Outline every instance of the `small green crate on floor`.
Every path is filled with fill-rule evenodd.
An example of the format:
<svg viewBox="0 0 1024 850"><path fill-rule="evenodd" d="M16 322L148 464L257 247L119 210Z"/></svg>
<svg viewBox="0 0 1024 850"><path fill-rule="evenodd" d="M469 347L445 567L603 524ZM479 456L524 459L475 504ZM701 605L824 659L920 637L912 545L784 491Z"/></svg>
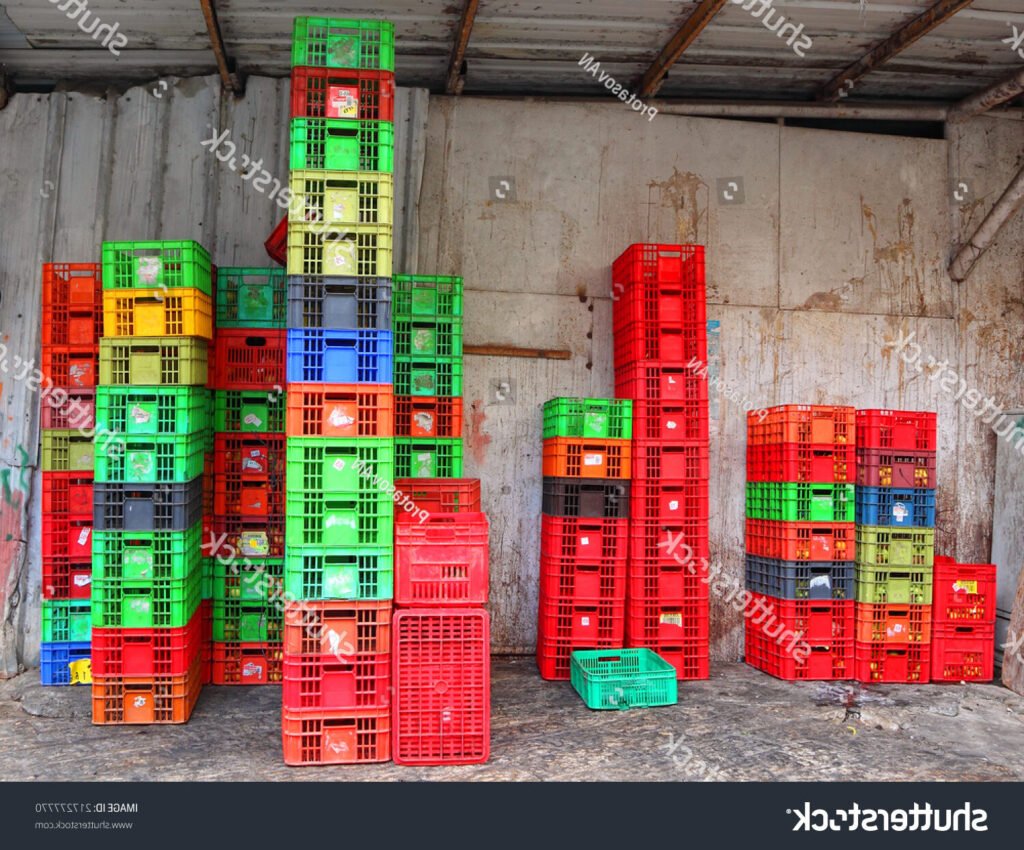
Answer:
<svg viewBox="0 0 1024 850"><path fill-rule="evenodd" d="M268 559L249 562L244 557L226 565L213 558L211 579L212 589L211 598L222 600L240 600L244 605L268 603L280 597L283 591L284 571L284 559Z"/></svg>
<svg viewBox="0 0 1024 850"><path fill-rule="evenodd" d="M855 527L856 549L856 563L858 567L871 567L915 569L930 568L934 567L934 529L909 528L905 529L860 525Z"/></svg>
<svg viewBox="0 0 1024 850"><path fill-rule="evenodd" d="M409 318L400 318L392 317L392 326L394 333L394 354L414 360L421 359L463 357L463 321L462 317L446 318L431 317Z"/></svg>
<svg viewBox="0 0 1024 850"><path fill-rule="evenodd" d="M450 276L393 275L393 315L398 318L409 319L424 317L455 318L463 316L463 281L462 277Z"/></svg>
<svg viewBox="0 0 1024 850"><path fill-rule="evenodd" d="M292 120L290 127L290 169L295 170L313 170L392 173L394 169L394 126L391 122L317 118L297 118Z"/></svg>
<svg viewBox="0 0 1024 850"><path fill-rule="evenodd" d="M286 395L275 391L247 390L216 390L214 394L214 421L213 430L218 433L284 433L287 402Z"/></svg>
<svg viewBox="0 0 1024 850"><path fill-rule="evenodd" d="M854 570L856 598L857 603L875 604L932 605L933 597L933 570L926 568L915 569L895 567L880 567L857 564Z"/></svg>
<svg viewBox="0 0 1024 850"><path fill-rule="evenodd" d="M463 393L463 361L461 357L440 358L397 356L394 359L394 391L396 395L435 397L461 397Z"/></svg>
<svg viewBox="0 0 1024 850"><path fill-rule="evenodd" d="M395 438L395 469L397 478L461 478L463 469L463 439L439 439Z"/></svg>
<svg viewBox="0 0 1024 850"><path fill-rule="evenodd" d="M288 492L371 494L380 495L395 479L394 438L375 438L329 439L312 437L308 438L288 438L286 446L286 477Z"/></svg>
<svg viewBox="0 0 1024 850"><path fill-rule="evenodd" d="M389 71L393 72L395 68L395 39L393 22L384 20L340 19L302 16L295 18L292 45L292 66Z"/></svg>
<svg viewBox="0 0 1024 850"><path fill-rule="evenodd" d="M206 339L189 337L119 337L100 339L100 385L163 386L205 386L208 378L209 343Z"/></svg>
<svg viewBox="0 0 1024 850"><path fill-rule="evenodd" d="M227 328L261 328L282 329L286 327L287 300L286 272L284 268L220 267L217 272L216 311L216 326Z"/></svg>
<svg viewBox="0 0 1024 850"><path fill-rule="evenodd" d="M632 439L632 400L577 398L555 398L546 402L543 409L543 435L544 439L558 437L602 439Z"/></svg>
<svg viewBox="0 0 1024 850"><path fill-rule="evenodd" d="M93 580L133 582L184 580L191 577L193 573L202 572L202 525L197 524L186 531L93 531L92 560Z"/></svg>
<svg viewBox="0 0 1024 850"><path fill-rule="evenodd" d="M59 471L88 472L94 470L95 458L94 439L74 429L45 429L41 432L42 454L42 472Z"/></svg>
<svg viewBox="0 0 1024 850"><path fill-rule="evenodd" d="M278 599L271 602L248 601L239 597L221 598L215 596L212 602L212 639L217 642L280 643L283 638L284 607Z"/></svg>
<svg viewBox="0 0 1024 850"><path fill-rule="evenodd" d="M200 606L202 599L202 569L194 569L186 578L166 581L146 581L98 580L94 577L92 584L92 619L94 628L180 628L186 626Z"/></svg>
<svg viewBox="0 0 1024 850"><path fill-rule="evenodd" d="M97 450L95 457L95 478L96 482L125 483L169 483L189 481L204 474L204 455L208 441L208 432L181 436L131 437L116 436L105 450Z"/></svg>
<svg viewBox="0 0 1024 850"><path fill-rule="evenodd" d="M50 600L44 599L41 603L41 641L46 643L57 642L91 642L92 626L91 600Z"/></svg>
<svg viewBox="0 0 1024 850"><path fill-rule="evenodd" d="M746 518L791 522L811 522L836 523L855 522L855 488L853 484L780 483L773 482L751 482L746 485Z"/></svg>
<svg viewBox="0 0 1024 850"><path fill-rule="evenodd" d="M387 600L393 598L394 555L392 546L376 548L345 548L297 547L288 542L285 555L285 598L313 600Z"/></svg>
<svg viewBox="0 0 1024 850"><path fill-rule="evenodd" d="M289 488L287 492L286 539L289 545L321 547L384 547L392 545L394 536L394 501L386 489L366 490L360 493L327 493L310 490L298 490Z"/></svg>
<svg viewBox="0 0 1024 850"><path fill-rule="evenodd" d="M602 650L578 650L571 653L570 676L571 684L589 708L596 710L667 706L676 704L678 700L677 672L673 666L649 649L606 649Z"/></svg>
<svg viewBox="0 0 1024 850"><path fill-rule="evenodd" d="M186 435L209 431L212 427L212 416L210 390L200 387L135 387L99 386L96 391L96 428L98 433L124 434L128 437Z"/></svg>
<svg viewBox="0 0 1024 850"><path fill-rule="evenodd" d="M212 295L212 271L209 253L195 241L144 241L140 242L103 242L102 247L102 284L104 289L161 289L194 288L207 295Z"/></svg>

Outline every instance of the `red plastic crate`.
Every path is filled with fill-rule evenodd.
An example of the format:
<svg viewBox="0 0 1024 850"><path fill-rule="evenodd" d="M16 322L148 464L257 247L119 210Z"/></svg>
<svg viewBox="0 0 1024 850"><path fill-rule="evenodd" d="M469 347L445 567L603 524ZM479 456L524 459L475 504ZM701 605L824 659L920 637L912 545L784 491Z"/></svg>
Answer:
<svg viewBox="0 0 1024 850"><path fill-rule="evenodd" d="M678 680L707 680L710 675L710 655L709 640L705 638L690 641L682 646L665 643L631 643L627 637L626 647L642 647L651 649L675 668Z"/></svg>
<svg viewBox="0 0 1024 850"><path fill-rule="evenodd" d="M395 529L395 567L394 598L396 605L428 607L474 605L487 604L489 584L489 526L487 514L460 512L456 513L433 513L423 522L396 524Z"/></svg>
<svg viewBox="0 0 1024 850"><path fill-rule="evenodd" d="M89 598L90 583L79 577L91 575L93 518L92 514L76 515L59 513L51 514L43 513L41 531L43 574L43 598Z"/></svg>
<svg viewBox="0 0 1024 850"><path fill-rule="evenodd" d="M672 322L651 320L645 321L625 321L614 324L614 364L616 369L627 368L640 361L657 361L700 364L697 369L702 368L707 361L707 344L706 323L703 319L698 321ZM704 381L695 374L696 370L686 368L691 376Z"/></svg>
<svg viewBox="0 0 1024 850"><path fill-rule="evenodd" d="M284 611L284 651L290 655L304 655L327 654L343 657L355 657L361 654L386 654L391 649L392 601L345 601L341 600L319 601L300 600L289 602Z"/></svg>
<svg viewBox="0 0 1024 850"><path fill-rule="evenodd" d="M292 68L291 83L291 118L313 118L346 119L365 121L393 121L395 92L394 73L376 70L355 70L298 66Z"/></svg>
<svg viewBox="0 0 1024 850"><path fill-rule="evenodd" d="M961 564L948 557L936 555L934 559L933 586L933 621L936 626L982 625L994 624L996 617L996 564Z"/></svg>
<svg viewBox="0 0 1024 850"><path fill-rule="evenodd" d="M854 639L838 640L822 645L809 645L806 652L793 653L776 638L772 638L760 628L752 626L748 620L745 635L745 660L747 664L777 678L788 681L815 680L849 680L855 677Z"/></svg>
<svg viewBox="0 0 1024 850"><path fill-rule="evenodd" d="M856 556L855 528L853 523L801 523L746 519L745 524L746 551L750 554L787 561L807 562L812 561L853 561Z"/></svg>
<svg viewBox="0 0 1024 850"><path fill-rule="evenodd" d="M41 341L43 346L79 346L97 348L102 332L103 319L101 265L86 263L45 263L43 267L42 305L41 324L42 334Z"/></svg>
<svg viewBox="0 0 1024 850"><path fill-rule="evenodd" d="M691 385L694 397L686 402L650 402L639 398L633 402L633 440L653 442L707 441L708 437L709 410L706 392L700 391L700 385Z"/></svg>
<svg viewBox="0 0 1024 850"><path fill-rule="evenodd" d="M282 391L286 382L286 330L271 329L218 328L210 361L210 386L216 389L229 390L253 390Z"/></svg>
<svg viewBox="0 0 1024 850"><path fill-rule="evenodd" d="M699 373L700 363L691 368L687 363L651 361L639 363L617 361L615 367L615 397L645 402L648 406L659 405L671 407L683 407L692 411L699 410L703 420L708 398L708 383ZM635 428L633 436L639 436Z"/></svg>
<svg viewBox="0 0 1024 850"><path fill-rule="evenodd" d="M45 471L41 473L42 511L43 515L93 515L93 471Z"/></svg>
<svg viewBox="0 0 1024 850"><path fill-rule="evenodd" d="M544 439L543 444L543 475L550 477L566 477L608 479L629 479L631 475L631 444L629 440L595 440L559 437Z"/></svg>
<svg viewBox="0 0 1024 850"><path fill-rule="evenodd" d="M93 676L92 699L92 722L97 725L127 725L180 724L188 721L201 692L205 670L205 663L201 654L196 656L188 672L181 676L139 677Z"/></svg>
<svg viewBox="0 0 1024 850"><path fill-rule="evenodd" d="M924 605L885 603L881 604L861 603L857 602L856 607L856 640L861 643L914 644L928 644L931 638L932 605Z"/></svg>
<svg viewBox="0 0 1024 850"><path fill-rule="evenodd" d="M937 416L936 412L918 411L903 411L879 409L856 410L857 445L865 449L876 449L912 452L937 452Z"/></svg>
<svg viewBox="0 0 1024 850"><path fill-rule="evenodd" d="M182 676L187 674L196 658L203 655L206 641L204 615L202 611L197 611L186 626L177 628L121 629L115 628L97 628L92 630L92 671L94 676L131 677L155 677Z"/></svg>
<svg viewBox="0 0 1024 850"><path fill-rule="evenodd" d="M858 473L856 447L851 443L823 445L806 443L777 443L746 446L747 480L753 482L832 483L855 483Z"/></svg>
<svg viewBox="0 0 1024 850"><path fill-rule="evenodd" d="M393 386L381 384L346 384L290 383L287 390L287 414L286 435L296 437L313 436L334 438L391 437L395 435Z"/></svg>
<svg viewBox="0 0 1024 850"><path fill-rule="evenodd" d="M92 566L90 560L72 560L65 556L43 556L41 565L42 579L42 599L67 599L82 600L91 598L92 586Z"/></svg>
<svg viewBox="0 0 1024 850"><path fill-rule="evenodd" d="M598 602L605 600L625 602L627 566L623 559L612 560L598 564L581 564L568 560L542 556L540 562L540 597L542 601L582 604Z"/></svg>
<svg viewBox="0 0 1024 850"><path fill-rule="evenodd" d="M252 559L279 559L284 557L285 549L285 513L278 513L259 518L214 514L212 521L212 530L214 539L219 541L223 538L223 547L230 553L229 545L241 556Z"/></svg>
<svg viewBox="0 0 1024 850"><path fill-rule="evenodd" d="M395 435L402 437L463 438L463 399L458 397L440 397L396 396L395 401L396 408Z"/></svg>
<svg viewBox="0 0 1024 850"><path fill-rule="evenodd" d="M330 764L349 764L386 762L391 760L391 708L328 712L306 711L299 712L284 710L282 714L282 744L285 763L292 766L306 766Z"/></svg>
<svg viewBox="0 0 1024 850"><path fill-rule="evenodd" d="M281 266L286 266L287 262L287 247L288 215L286 214L276 226L264 244L265 249L269 257Z"/></svg>
<svg viewBox="0 0 1024 850"><path fill-rule="evenodd" d="M280 643L259 643L213 642L211 646L211 683L215 685L229 685L252 686L281 683L283 677L283 655Z"/></svg>
<svg viewBox="0 0 1024 850"><path fill-rule="evenodd" d="M459 512L481 512L481 492L479 479L460 478L404 478L395 480L396 493L401 493L415 504L417 510L446 513ZM418 521L415 515L396 511L395 521Z"/></svg>
<svg viewBox="0 0 1024 850"><path fill-rule="evenodd" d="M748 619L748 627L762 628L769 623L781 623L784 631L788 631L810 645L829 645L835 641L854 640L856 604L853 600L821 600L807 599L793 600L752 593L745 612ZM763 617L761 625L754 621Z"/></svg>
<svg viewBox="0 0 1024 850"><path fill-rule="evenodd" d="M663 478L653 477L642 480L634 480L630 497L630 518L635 522L658 522L669 524L699 520L707 522L709 518L709 495L707 478L694 477L680 478L668 476ZM687 465L693 465L691 459L687 458ZM706 448L702 451L706 459Z"/></svg>
<svg viewBox="0 0 1024 850"><path fill-rule="evenodd" d="M628 549L629 519L606 519L541 516L541 541L540 550L542 557L556 558L573 563L583 562L598 565L614 561L625 561Z"/></svg>
<svg viewBox="0 0 1024 850"><path fill-rule="evenodd" d="M906 489L915 488L933 488L937 487L936 468L936 454L932 452L910 452L864 448L859 445L856 450L857 462L857 485L869 487L890 487Z"/></svg>
<svg viewBox="0 0 1024 850"><path fill-rule="evenodd" d="M676 268L669 272L669 262L660 263L658 258L646 263L642 257L637 261L627 260L613 265L613 322L616 333L623 327L632 324L646 325L659 324L680 326L691 323L706 327L706 286L703 246L677 246L682 249ZM664 261L675 260L666 255ZM699 255L694 252L694 247L700 250Z"/></svg>
<svg viewBox="0 0 1024 850"><path fill-rule="evenodd" d="M931 646L927 644L913 644L865 643L857 641L855 645L855 679L862 683L924 684L930 682L931 672Z"/></svg>
<svg viewBox="0 0 1024 850"><path fill-rule="evenodd" d="M625 606L627 643L635 647L664 645L684 647L693 642L708 641L710 608L708 599L692 599L663 602L659 600L628 598Z"/></svg>
<svg viewBox="0 0 1024 850"><path fill-rule="evenodd" d="M42 345L40 370L44 377L50 381L52 386L68 389L94 389L98 382L99 366L99 349L97 344L91 345Z"/></svg>
<svg viewBox="0 0 1024 850"><path fill-rule="evenodd" d="M682 565L697 572L710 556L708 521L704 519L680 520L672 523L637 520L630 523L628 550L631 564L664 565L670 568Z"/></svg>
<svg viewBox="0 0 1024 850"><path fill-rule="evenodd" d="M202 656L202 666L201 677L203 685L212 684L212 600L205 599L200 602L199 613L201 620Z"/></svg>
<svg viewBox="0 0 1024 850"><path fill-rule="evenodd" d="M624 297L635 288L644 287L645 292L657 286L686 283L696 287L705 287L705 246L689 244L633 243L612 263L612 280L621 287L613 289L613 297Z"/></svg>
<svg viewBox="0 0 1024 850"><path fill-rule="evenodd" d="M747 413L748 432L747 441L749 445L796 443L826 446L847 445L856 445L855 428L856 413L854 407L819 405L782 405L763 411L751 411Z"/></svg>
<svg viewBox="0 0 1024 850"><path fill-rule="evenodd" d="M46 393L41 399L40 408L41 412L40 429L92 429L95 425L95 389L88 390L72 388L66 390L59 388Z"/></svg>
<svg viewBox="0 0 1024 850"><path fill-rule="evenodd" d="M536 658L541 677L547 680L568 680L570 672L570 655L574 649L587 649L622 648L625 635L625 604L623 599L604 599L599 601L577 602L570 600L541 598L539 610Z"/></svg>
<svg viewBox="0 0 1024 850"><path fill-rule="evenodd" d="M627 570L629 599L665 604L697 600L710 600L710 585L707 559L696 559L685 565L664 559L656 560L631 559Z"/></svg>
<svg viewBox="0 0 1024 850"><path fill-rule="evenodd" d="M958 683L964 681L991 682L994 677L995 633L994 624L982 625L964 625L936 627L932 635L931 648L931 681L936 682L947 682Z"/></svg>
<svg viewBox="0 0 1024 850"><path fill-rule="evenodd" d="M393 721L393 756L396 763L410 765L471 764L487 762L490 750L490 634L488 613L481 609L421 608L399 611L394 618L393 678L394 688Z"/></svg>
<svg viewBox="0 0 1024 850"><path fill-rule="evenodd" d="M284 434L259 434L217 433L214 437L213 472L218 490L224 478L241 478L246 480L274 482L283 489L286 469L286 439Z"/></svg>

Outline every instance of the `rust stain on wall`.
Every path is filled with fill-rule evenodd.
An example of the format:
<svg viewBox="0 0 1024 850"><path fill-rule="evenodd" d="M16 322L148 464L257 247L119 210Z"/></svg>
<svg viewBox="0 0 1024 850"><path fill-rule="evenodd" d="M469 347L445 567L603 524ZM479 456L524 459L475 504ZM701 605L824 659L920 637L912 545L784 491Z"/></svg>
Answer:
<svg viewBox="0 0 1024 850"><path fill-rule="evenodd" d="M880 233L878 218L872 207L865 203L862 195L860 200L862 221L871 234L872 248L872 258L881 280L882 291L893 295L893 308L905 312L914 311L914 315L925 315L927 306L923 276L916 257L914 232L915 214L910 199L905 198L900 201L896 213L896 239L886 239Z"/></svg>
<svg viewBox="0 0 1024 850"><path fill-rule="evenodd" d="M466 440L466 445L476 464L480 465L484 462L487 446L492 442L492 437L483 432L482 428L486 421L486 416L482 400L475 400L470 405L467 419Z"/></svg>
<svg viewBox="0 0 1024 850"><path fill-rule="evenodd" d="M699 230L707 212L707 193L702 207L698 198L701 191L708 192L708 185L700 176L691 172L681 172L674 167L672 176L664 181L652 181L648 183L651 196L656 189L659 193L661 205L675 210L677 236L681 243L690 243L699 242Z"/></svg>

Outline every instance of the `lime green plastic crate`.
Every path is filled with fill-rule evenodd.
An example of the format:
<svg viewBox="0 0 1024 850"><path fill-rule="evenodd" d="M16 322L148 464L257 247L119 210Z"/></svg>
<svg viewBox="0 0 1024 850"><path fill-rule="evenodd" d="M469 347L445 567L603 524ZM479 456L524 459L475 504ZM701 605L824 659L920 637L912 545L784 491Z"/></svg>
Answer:
<svg viewBox="0 0 1024 850"><path fill-rule="evenodd" d="M389 71L393 72L395 68L395 39L393 22L384 20L364 20L311 17L297 17L294 24L292 48L292 67L302 66Z"/></svg>
<svg viewBox="0 0 1024 850"><path fill-rule="evenodd" d="M92 625L91 602L87 600L49 600L44 599L41 603L42 632L41 637L42 642L82 642L91 641Z"/></svg>
<svg viewBox="0 0 1024 850"><path fill-rule="evenodd" d="M616 399L566 398L553 398L546 402L543 409L543 438L561 437L603 439L632 439L632 401Z"/></svg>
<svg viewBox="0 0 1024 850"><path fill-rule="evenodd" d="M101 386L96 389L96 429L101 433L107 431L129 437L187 435L210 431L212 427L211 392L203 387L113 387Z"/></svg>
<svg viewBox="0 0 1024 850"><path fill-rule="evenodd" d="M195 288L207 295L212 295L212 271L209 253L195 241L145 241L141 242L103 242L102 247L102 284L104 289L160 289Z"/></svg>
<svg viewBox="0 0 1024 850"><path fill-rule="evenodd" d="M393 598L393 582L394 564L393 547L340 548L296 547L289 542L285 556L285 593L288 598L315 600L385 600Z"/></svg>
<svg viewBox="0 0 1024 850"><path fill-rule="evenodd" d="M579 650L572 652L570 662L570 682L589 708L597 710L666 706L676 704L678 700L677 672L673 666L650 649L607 649L603 650Z"/></svg>
<svg viewBox="0 0 1024 850"><path fill-rule="evenodd" d="M287 278L284 268L220 267L217 272L216 311L216 326L227 328L262 328L281 329L286 327L287 299Z"/></svg>
<svg viewBox="0 0 1024 850"><path fill-rule="evenodd" d="M286 416L286 395L282 393L253 390L217 390L214 394L214 431L218 433L284 433Z"/></svg>
<svg viewBox="0 0 1024 850"><path fill-rule="evenodd" d="M394 438L374 438L332 439L306 437L288 439L286 447L286 477L288 493L306 492L314 494L386 494L395 479Z"/></svg>
<svg viewBox="0 0 1024 850"><path fill-rule="evenodd" d="M390 222L372 225L334 226L289 222L287 240L287 275L292 276L328 276L390 278L392 274L393 227Z"/></svg>
<svg viewBox="0 0 1024 850"><path fill-rule="evenodd" d="M746 518L792 522L811 522L834 523L855 522L855 488L853 484L751 482L746 485Z"/></svg>
<svg viewBox="0 0 1024 850"><path fill-rule="evenodd" d="M208 341L202 338L182 337L122 337L100 339L100 385L187 386L204 386L208 381Z"/></svg>
<svg viewBox="0 0 1024 850"><path fill-rule="evenodd" d="M301 170L292 170L290 178L290 190L294 200L289 210L290 222L322 222L329 226L339 228L364 225L393 225L394 186L392 174L377 172L340 172Z"/></svg>
<svg viewBox="0 0 1024 850"><path fill-rule="evenodd" d="M408 319L424 316L449 317L463 317L463 278L454 276L395 275L393 281L393 316Z"/></svg>
<svg viewBox="0 0 1024 850"><path fill-rule="evenodd" d="M359 493L325 493L312 490L287 488L286 538L288 545L304 547L384 547L392 545L394 534L394 501L386 489L366 490Z"/></svg>
<svg viewBox="0 0 1024 850"><path fill-rule="evenodd" d="M857 525L855 530L856 542L856 563L858 567L911 568L932 568L934 564L934 529L923 529L919 528L897 529L884 527Z"/></svg>
<svg viewBox="0 0 1024 850"><path fill-rule="evenodd" d="M463 439L439 439L395 438L395 469L397 478L461 478L463 467Z"/></svg>
<svg viewBox="0 0 1024 850"><path fill-rule="evenodd" d="M87 472L93 470L95 462L95 449L92 437L84 436L80 431L71 429L45 429L41 432L42 454L42 471L70 471Z"/></svg>
<svg viewBox="0 0 1024 850"><path fill-rule="evenodd" d="M855 581L856 601L860 603L875 604L925 605L931 605L933 598L933 570L926 568L881 567L866 565L855 565Z"/></svg>
<svg viewBox="0 0 1024 850"><path fill-rule="evenodd" d="M115 579L92 580L93 628L178 628L186 626L200 606L202 599L202 568L192 570L186 578L154 581L135 581Z"/></svg>
<svg viewBox="0 0 1024 850"><path fill-rule="evenodd" d="M404 356L394 356L394 391L396 395L435 397L461 397L463 393L463 359L459 357L441 357L427 358Z"/></svg>
<svg viewBox="0 0 1024 850"><path fill-rule="evenodd" d="M92 559L93 580L133 582L158 582L182 580L202 571L202 525L197 524L186 531L93 531Z"/></svg>
<svg viewBox="0 0 1024 850"><path fill-rule="evenodd" d="M295 118L290 123L290 169L297 170L357 171L391 173L394 169L394 126L391 122L317 118Z"/></svg>
<svg viewBox="0 0 1024 850"><path fill-rule="evenodd" d="M284 569L284 559L263 559L256 561L248 561L243 558L227 564L214 559L211 565L211 581L212 591L211 598L222 600L239 600L244 604L263 604L282 598Z"/></svg>

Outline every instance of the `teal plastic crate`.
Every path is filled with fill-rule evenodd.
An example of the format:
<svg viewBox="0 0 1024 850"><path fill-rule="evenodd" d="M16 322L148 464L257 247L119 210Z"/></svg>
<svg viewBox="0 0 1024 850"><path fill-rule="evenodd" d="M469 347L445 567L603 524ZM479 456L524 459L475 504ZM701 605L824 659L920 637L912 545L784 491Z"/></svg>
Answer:
<svg viewBox="0 0 1024 850"><path fill-rule="evenodd" d="M393 582L394 564L393 547L339 548L297 547L288 542L285 556L285 593L287 598L314 600L385 600L393 598Z"/></svg>
<svg viewBox="0 0 1024 850"><path fill-rule="evenodd" d="M217 272L216 313L216 326L227 328L264 328L281 329L286 327L287 297L287 281L285 268L221 267Z"/></svg>
<svg viewBox="0 0 1024 850"><path fill-rule="evenodd" d="M247 390L217 390L214 394L214 423L213 430L218 433L285 433L286 403L286 395L275 391Z"/></svg>
<svg viewBox="0 0 1024 850"><path fill-rule="evenodd" d="M356 172L363 171L389 173L394 172L394 126L391 122L317 118L294 118L290 126L290 170L319 170Z"/></svg>
<svg viewBox="0 0 1024 850"><path fill-rule="evenodd" d="M650 649L607 649L603 650L579 650L572 652L570 662L570 682L589 708L596 710L639 708L674 705L678 702L677 673L673 666Z"/></svg>
<svg viewBox="0 0 1024 850"><path fill-rule="evenodd" d="M209 253L195 241L143 241L139 242L103 242L102 247L102 284L104 289L161 289L195 288L207 295L212 295L212 271Z"/></svg>
<svg viewBox="0 0 1024 850"><path fill-rule="evenodd" d="M104 450L98 449L95 455L95 481L100 482L127 483L172 483L189 481L204 474L204 454L209 441L209 435L206 431L185 436L119 437L112 439Z"/></svg>
<svg viewBox="0 0 1024 850"><path fill-rule="evenodd" d="M49 643L56 642L87 642L91 640L92 627L91 600L50 600L44 599L41 603L41 641Z"/></svg>
<svg viewBox="0 0 1024 850"><path fill-rule="evenodd" d="M121 434L131 437L185 435L212 431L211 391L201 387L158 386L140 387L99 386L96 391L96 428L99 433Z"/></svg>
<svg viewBox="0 0 1024 850"><path fill-rule="evenodd" d="M603 439L632 439L632 400L589 398L552 398L543 405L543 438L561 437Z"/></svg>
<svg viewBox="0 0 1024 850"><path fill-rule="evenodd" d="M302 16L295 18L292 47L292 67L300 66L374 70L395 72L395 39L393 22L384 20L340 19Z"/></svg>
<svg viewBox="0 0 1024 850"><path fill-rule="evenodd" d="M421 317L455 318L463 316L463 278L454 276L393 275L393 316L404 319L413 319Z"/></svg>
<svg viewBox="0 0 1024 850"><path fill-rule="evenodd" d="M395 460L396 478L461 478L463 467L463 439L424 439L412 437L395 439Z"/></svg>

